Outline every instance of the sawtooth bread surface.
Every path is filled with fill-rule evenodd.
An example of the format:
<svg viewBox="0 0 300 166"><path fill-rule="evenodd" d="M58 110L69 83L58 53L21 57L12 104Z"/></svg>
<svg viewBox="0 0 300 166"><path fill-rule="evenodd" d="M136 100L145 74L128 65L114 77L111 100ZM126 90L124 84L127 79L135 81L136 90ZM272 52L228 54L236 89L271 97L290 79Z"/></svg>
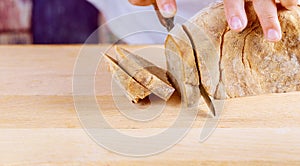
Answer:
<svg viewBox="0 0 300 166"><path fill-rule="evenodd" d="M111 72L112 72L113 80L120 86L122 90L125 94L128 99L135 103L138 103L139 100L143 99L152 93L147 89L140 84L124 71L117 63L113 58L108 55L105 55L104 57L109 64Z"/></svg>
<svg viewBox="0 0 300 166"><path fill-rule="evenodd" d="M178 92L180 93L182 101L187 107L194 107L198 106L201 102L201 98L199 86L199 78L195 59L192 46L189 39L180 25L176 25L172 30L167 37L165 44L165 52L167 63L167 68L170 79Z"/></svg>
<svg viewBox="0 0 300 166"><path fill-rule="evenodd" d="M216 3L201 11L185 24L192 37L195 44L201 76L201 82L208 93L216 99L222 99L256 95L267 93L277 93L295 91L300 90L300 68L299 64L300 58L300 8L298 7L292 11L283 9L279 9L278 13L282 31L282 40L275 43L269 42L265 40L259 21L254 11L252 2L246 2L246 7L248 22L246 29L239 33L230 30L226 21L223 3Z"/></svg>
<svg viewBox="0 0 300 166"><path fill-rule="evenodd" d="M156 66L152 63L139 56L136 55L122 48L118 47L116 47L116 52L117 52L119 56L117 57L119 58L118 63L125 71L142 85L148 89L154 94L166 101L171 97L175 90L169 82L167 76L166 71Z"/></svg>

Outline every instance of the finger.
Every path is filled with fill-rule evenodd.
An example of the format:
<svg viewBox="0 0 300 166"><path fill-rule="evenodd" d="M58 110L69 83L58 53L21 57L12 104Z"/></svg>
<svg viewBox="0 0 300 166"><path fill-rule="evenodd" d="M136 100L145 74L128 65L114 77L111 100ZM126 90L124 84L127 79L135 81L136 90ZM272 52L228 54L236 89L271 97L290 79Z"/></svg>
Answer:
<svg viewBox="0 0 300 166"><path fill-rule="evenodd" d="M277 12L277 8L274 0L254 0L253 2L254 8L256 12L263 30L266 39L273 42L279 41L281 38L281 30L278 18Z"/></svg>
<svg viewBox="0 0 300 166"><path fill-rule="evenodd" d="M132 4L138 6L147 6L152 4L152 0L127 0Z"/></svg>
<svg viewBox="0 0 300 166"><path fill-rule="evenodd" d="M281 5L286 8L291 10L295 8L296 6L297 8L298 0L280 0Z"/></svg>
<svg viewBox="0 0 300 166"><path fill-rule="evenodd" d="M157 4L160 11L163 16L167 18L174 17L176 13L177 9L176 1L174 0L157 0Z"/></svg>
<svg viewBox="0 0 300 166"><path fill-rule="evenodd" d="M230 28L235 31L241 31L246 27L247 23L247 18L244 6L245 4L244 0L224 0L225 13L226 17L228 23Z"/></svg>

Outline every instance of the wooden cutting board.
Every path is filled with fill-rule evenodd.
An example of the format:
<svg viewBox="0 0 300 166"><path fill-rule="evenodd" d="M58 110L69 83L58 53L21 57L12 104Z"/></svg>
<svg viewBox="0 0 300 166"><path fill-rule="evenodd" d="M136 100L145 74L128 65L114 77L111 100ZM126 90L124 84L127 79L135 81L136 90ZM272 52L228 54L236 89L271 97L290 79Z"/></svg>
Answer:
<svg viewBox="0 0 300 166"><path fill-rule="evenodd" d="M0 158L0 165L159 165L194 165L198 164L213 165L241 165L245 164L286 165L300 165L300 92L281 94L270 94L259 96L242 98L225 101L223 110L220 115L218 126L211 136L205 142L199 142L199 136L205 122L211 118L204 107L200 110L190 132L177 144L168 150L152 156L135 158L118 155L101 147L88 136L81 125L75 110L72 94L72 81L74 64L81 48L81 45L63 46L0 46ZM95 76L95 89L98 103L101 105L103 117L115 128L130 133L146 136L152 133L166 129L173 123L178 114L177 108L180 99L176 95L167 103L166 107L159 117L151 121L141 123L129 120L117 110L116 104L112 97L112 90L117 98L119 97L118 104L126 108L128 101L113 86L107 66L101 61ZM163 46L125 46L129 50L136 51L146 58L159 65L164 67ZM93 45L87 47L89 51L99 52L107 50L108 45ZM152 107L161 102L153 97ZM140 108L151 108L146 101Z"/></svg>

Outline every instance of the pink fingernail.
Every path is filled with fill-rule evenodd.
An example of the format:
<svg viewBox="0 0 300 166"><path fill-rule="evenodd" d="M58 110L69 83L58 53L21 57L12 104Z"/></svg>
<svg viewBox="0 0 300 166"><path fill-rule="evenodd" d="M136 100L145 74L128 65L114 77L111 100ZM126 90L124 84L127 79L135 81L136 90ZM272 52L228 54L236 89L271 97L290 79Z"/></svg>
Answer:
<svg viewBox="0 0 300 166"><path fill-rule="evenodd" d="M278 32L274 29L269 29L267 33L267 39L270 41L276 41L280 40L280 36Z"/></svg>
<svg viewBox="0 0 300 166"><path fill-rule="evenodd" d="M234 16L234 17L231 18L230 23L230 28L234 30L238 30L242 28L243 26L241 21L239 17Z"/></svg>
<svg viewBox="0 0 300 166"><path fill-rule="evenodd" d="M163 8L161 12L162 15L167 18L173 17L175 14L176 10L174 6L170 4L166 4L162 6L164 7Z"/></svg>

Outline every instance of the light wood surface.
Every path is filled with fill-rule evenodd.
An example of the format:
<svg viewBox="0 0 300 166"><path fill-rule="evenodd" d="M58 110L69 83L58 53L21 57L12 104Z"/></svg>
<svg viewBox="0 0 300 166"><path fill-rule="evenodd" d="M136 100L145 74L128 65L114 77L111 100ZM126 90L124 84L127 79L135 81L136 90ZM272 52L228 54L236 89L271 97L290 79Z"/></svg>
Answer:
<svg viewBox="0 0 300 166"><path fill-rule="evenodd" d="M101 147L88 136L81 125L75 110L72 94L72 80L74 64L81 48L80 44L70 46L0 46L0 165L195 165L199 164L210 165L300 165L300 92L281 94L272 94L234 99L226 101L216 131L204 142L199 142L199 136L202 128L207 119L212 118L207 113L206 107L202 107L189 133L177 144L168 150L153 156L136 158L122 156L109 151ZM116 99L125 109L132 105L118 92L112 81L106 65L101 61L99 67L95 75L97 100L101 107L102 114L112 127L126 133L146 136L168 128L174 121L178 115L179 99L176 95L172 97L159 117L149 122L138 122L127 119L117 109ZM153 62L164 67L163 46L126 46L127 49L136 51ZM156 104L161 101L154 97L151 104L147 103L137 105L138 108L144 108L157 109ZM87 48L97 52L105 51L109 46L103 45L92 45ZM111 97L113 91L115 98Z"/></svg>

